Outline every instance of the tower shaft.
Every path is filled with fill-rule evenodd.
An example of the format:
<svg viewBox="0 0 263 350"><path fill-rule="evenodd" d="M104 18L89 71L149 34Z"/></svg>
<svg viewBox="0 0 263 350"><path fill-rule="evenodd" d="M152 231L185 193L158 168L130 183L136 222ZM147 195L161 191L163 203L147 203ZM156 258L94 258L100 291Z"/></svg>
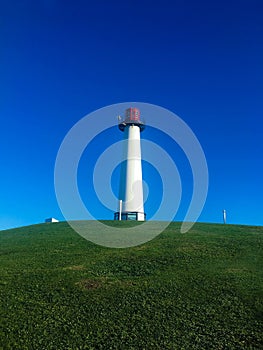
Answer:
<svg viewBox="0 0 263 350"><path fill-rule="evenodd" d="M135 125L131 125L126 128L124 134L126 146L126 160L122 169L120 188L120 197L119 199L123 201L123 213L128 212L142 214L138 216L137 220L144 220L143 188L142 183L142 172L141 157L140 134L140 128Z"/></svg>

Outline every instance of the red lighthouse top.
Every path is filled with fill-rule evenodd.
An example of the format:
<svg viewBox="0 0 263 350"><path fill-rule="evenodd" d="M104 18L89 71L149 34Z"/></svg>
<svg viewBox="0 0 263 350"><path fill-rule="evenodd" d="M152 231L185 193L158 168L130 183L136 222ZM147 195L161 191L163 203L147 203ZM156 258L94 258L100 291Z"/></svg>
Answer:
<svg viewBox="0 0 263 350"><path fill-rule="evenodd" d="M125 115L125 120L130 121L139 121L140 119L140 110L137 108L128 108L127 110L126 108Z"/></svg>
<svg viewBox="0 0 263 350"><path fill-rule="evenodd" d="M145 127L145 126L144 122L140 119L140 111L138 108L134 108L130 107L131 108L126 109L124 118L121 118L119 125L119 129L123 132L126 127L126 126L135 125L140 127L140 131L143 131Z"/></svg>

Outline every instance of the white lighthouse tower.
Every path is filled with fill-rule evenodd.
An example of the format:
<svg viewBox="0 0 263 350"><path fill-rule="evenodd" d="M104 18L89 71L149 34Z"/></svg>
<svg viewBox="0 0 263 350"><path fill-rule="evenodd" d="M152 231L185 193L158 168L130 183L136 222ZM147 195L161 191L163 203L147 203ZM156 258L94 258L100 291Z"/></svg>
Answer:
<svg viewBox="0 0 263 350"><path fill-rule="evenodd" d="M141 119L139 109L135 108L128 108L125 112L125 117L119 121L119 128L124 134L125 147L124 148L124 157L125 161L122 163L121 172L119 198L119 209L114 215L114 220L131 220L144 221L146 216L144 212L143 190L142 177L140 134L145 129L145 125Z"/></svg>

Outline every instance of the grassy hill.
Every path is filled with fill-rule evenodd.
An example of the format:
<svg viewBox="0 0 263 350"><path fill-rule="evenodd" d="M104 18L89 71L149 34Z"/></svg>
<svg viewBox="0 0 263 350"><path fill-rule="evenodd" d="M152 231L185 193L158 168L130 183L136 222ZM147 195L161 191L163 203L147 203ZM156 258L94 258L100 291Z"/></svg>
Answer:
<svg viewBox="0 0 263 350"><path fill-rule="evenodd" d="M124 249L112 249L101 247L87 241L74 232L66 223L54 223L29 226L0 232L1 265L0 274L1 316L0 349L122 349L255 349L263 349L262 324L262 299L263 295L262 262L263 227L207 224L196 224L186 235L179 232L180 223L173 223L159 236L152 241L136 247ZM119 222L118 225L131 225L127 222Z"/></svg>

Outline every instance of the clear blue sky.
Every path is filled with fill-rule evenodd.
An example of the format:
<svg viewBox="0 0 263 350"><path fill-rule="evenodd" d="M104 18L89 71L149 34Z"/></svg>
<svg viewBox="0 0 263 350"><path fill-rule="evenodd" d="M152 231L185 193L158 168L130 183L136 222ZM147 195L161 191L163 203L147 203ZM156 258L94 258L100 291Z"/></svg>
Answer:
<svg viewBox="0 0 263 350"><path fill-rule="evenodd" d="M51 216L63 219L56 201L53 182L54 163L59 146L65 135L78 120L92 111L110 104L128 101L140 101L159 105L172 111L185 120L195 133L203 147L209 167L210 183L207 201L199 220L206 222L222 222L222 209L227 209L229 223L263 225L263 140L263 4L261 0L197 1L193 0L157 1L56 1L2 0L0 6L0 112L1 124L0 133L1 161L0 182L1 189L0 206L0 229L40 222ZM176 219L181 221L186 211L191 185L186 171L185 196ZM98 218L112 219L112 214L101 207L94 198L94 215ZM116 141L122 136L116 127L107 137ZM155 135L148 130L148 136L154 139Z"/></svg>

